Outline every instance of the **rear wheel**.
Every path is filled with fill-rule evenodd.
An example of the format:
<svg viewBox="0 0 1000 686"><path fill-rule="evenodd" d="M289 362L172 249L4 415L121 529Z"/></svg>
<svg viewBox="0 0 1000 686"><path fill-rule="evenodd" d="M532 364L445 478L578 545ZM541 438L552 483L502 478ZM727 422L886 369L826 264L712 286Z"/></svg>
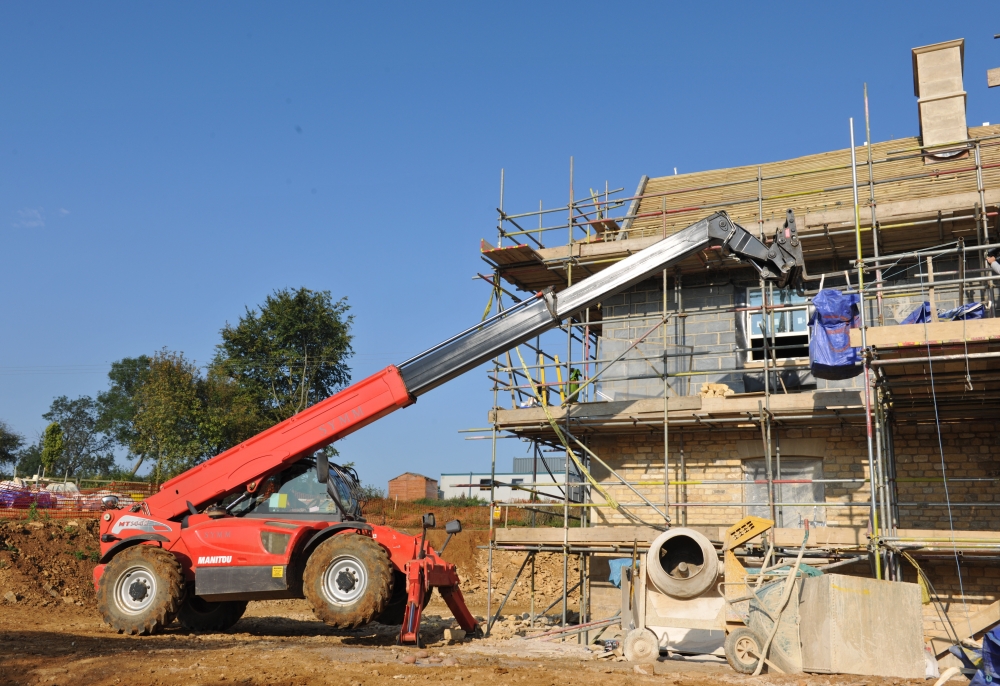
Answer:
<svg viewBox="0 0 1000 686"><path fill-rule="evenodd" d="M317 617L328 624L340 628L353 628L369 623L387 609L391 598L393 569L388 554L383 547L369 537L356 534L337 534L317 546L308 559L303 576L303 590Z"/></svg>
<svg viewBox="0 0 1000 686"><path fill-rule="evenodd" d="M758 640L753 632L748 627L738 627L727 636L724 644L725 654L728 662L735 671L744 674L753 674L756 670L761 652Z"/></svg>
<svg viewBox="0 0 1000 686"><path fill-rule="evenodd" d="M243 615L247 606L247 601L229 601L215 602L207 601L190 593L177 612L177 618L181 626L187 630L209 632L220 632L231 628Z"/></svg>
<svg viewBox="0 0 1000 686"><path fill-rule="evenodd" d="M172 553L157 547L139 544L131 547L116 555L106 567L100 580L97 597L98 607L105 621L119 633L146 635L157 633L172 622L184 597L184 581L181 565Z"/></svg>

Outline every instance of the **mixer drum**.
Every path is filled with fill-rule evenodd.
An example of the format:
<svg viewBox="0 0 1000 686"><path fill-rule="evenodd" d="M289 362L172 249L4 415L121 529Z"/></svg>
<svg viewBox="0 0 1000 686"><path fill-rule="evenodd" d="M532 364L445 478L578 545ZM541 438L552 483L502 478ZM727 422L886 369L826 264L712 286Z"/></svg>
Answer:
<svg viewBox="0 0 1000 686"><path fill-rule="evenodd" d="M673 528L663 533L654 540L650 546L647 558L647 577L657 590L666 595L680 599L695 598L710 589L716 582L719 571L717 552L712 544L703 534L689 528Z"/></svg>

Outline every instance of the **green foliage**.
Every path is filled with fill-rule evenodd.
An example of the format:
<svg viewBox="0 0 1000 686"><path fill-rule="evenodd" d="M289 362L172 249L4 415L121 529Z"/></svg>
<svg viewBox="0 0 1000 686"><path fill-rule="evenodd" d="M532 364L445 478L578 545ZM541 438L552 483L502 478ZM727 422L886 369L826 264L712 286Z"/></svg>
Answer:
<svg viewBox="0 0 1000 686"><path fill-rule="evenodd" d="M344 361L352 354L350 328L352 321L346 300L333 301L329 291L275 290L258 309L248 309L236 326L224 326L214 362L203 373L181 353L164 349L154 355L124 358L110 365L108 389L95 397L56 398L45 417L52 423L40 444L22 449L23 439L0 422L0 465L16 461L19 473L37 473L44 467L47 474L134 481L139 468L148 460L156 463L151 478L158 481L173 476L206 458L219 454L335 392L350 381L350 370ZM131 471L114 465L114 446L124 448L133 464ZM61 429L61 447L54 432ZM327 454L337 455L331 446Z"/></svg>
<svg viewBox="0 0 1000 686"><path fill-rule="evenodd" d="M36 502L31 502L30 506L29 504L27 519L30 522L35 521L38 517L38 510Z"/></svg>
<svg viewBox="0 0 1000 686"><path fill-rule="evenodd" d="M97 395L98 417L96 429L110 437L115 444L127 450L129 459L134 461L132 476L147 456L137 451L141 445L135 423L137 408L137 395L148 375L152 358L144 354L134 358L124 358L113 363L109 372L109 389Z"/></svg>
<svg viewBox="0 0 1000 686"><path fill-rule="evenodd" d="M53 421L46 428L43 434L41 442L41 465L43 469L43 473L51 475L54 465L62 458L65 449L63 431L59 424Z"/></svg>
<svg viewBox="0 0 1000 686"><path fill-rule="evenodd" d="M0 465L5 464L11 464L16 462L18 458L18 452L24 442L24 438L10 429L8 425L0 420Z"/></svg>
<svg viewBox="0 0 1000 686"><path fill-rule="evenodd" d="M99 562L101 556L99 551L90 551L88 558L90 561L95 563Z"/></svg>
<svg viewBox="0 0 1000 686"><path fill-rule="evenodd" d="M327 397L350 381L350 370L345 361L352 354L350 328L353 318L345 298L334 302L329 291L299 290L279 289L266 298L259 310L248 308L236 326L226 325L221 332L222 337L213 366L223 375L233 380L246 401L258 408L259 430L284 420L318 401Z"/></svg>
<svg viewBox="0 0 1000 686"><path fill-rule="evenodd" d="M114 456L112 451L113 439L107 434L99 430L99 403L85 395L71 401L67 396L60 396L53 400L49 410L42 418L57 424L62 431L63 451L58 460L46 471L52 476L67 476L71 478L82 476L94 477L108 472L114 466Z"/></svg>
<svg viewBox="0 0 1000 686"><path fill-rule="evenodd" d="M132 447L134 453L154 459L157 480L168 478L193 466L202 455L202 444L199 430L203 421L204 407L199 392L200 377L197 368L180 353L162 350L151 359L149 369L134 396L135 414L132 423L135 434Z"/></svg>
<svg viewBox="0 0 1000 686"><path fill-rule="evenodd" d="M379 499L383 499L387 496L385 490L375 485L361 485L361 500L368 501Z"/></svg>
<svg viewBox="0 0 1000 686"><path fill-rule="evenodd" d="M41 473L42 465L41 452L42 454L41 439L39 441L26 447L19 452L16 467L17 473L22 476L28 476Z"/></svg>
<svg viewBox="0 0 1000 686"><path fill-rule="evenodd" d="M88 554L84 551L80 551L78 550L73 552L73 556L79 561L86 559L87 555Z"/></svg>

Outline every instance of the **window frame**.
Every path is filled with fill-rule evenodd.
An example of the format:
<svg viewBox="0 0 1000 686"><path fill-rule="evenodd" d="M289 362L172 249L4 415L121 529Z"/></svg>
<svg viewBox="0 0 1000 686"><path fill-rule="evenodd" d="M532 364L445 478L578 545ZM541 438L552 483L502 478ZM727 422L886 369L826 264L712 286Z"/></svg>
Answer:
<svg viewBox="0 0 1000 686"><path fill-rule="evenodd" d="M754 325L754 318L759 316L764 320L764 312L756 309L760 305L754 303L755 295L760 295L759 302L763 303L763 289L758 286L746 288L746 298L747 308L744 313L744 322L747 343L746 362L761 362L764 357L763 346L758 350L754 349L754 341L772 340L772 334L760 332ZM787 321L784 326L795 327L794 313L801 311L804 315L804 328L800 331L774 331L773 340L777 346L782 346L782 338L804 338L803 348L808 349L810 338L809 320L811 304L803 297L790 292L791 303L778 303L782 306L794 305L773 313L776 330L778 326L777 321L779 317ZM804 355L794 355L782 350L774 350L776 359L800 360L808 359L808 352ZM776 296L782 299L787 291L779 291ZM794 300L801 298L801 305ZM754 356L759 353L760 359Z"/></svg>

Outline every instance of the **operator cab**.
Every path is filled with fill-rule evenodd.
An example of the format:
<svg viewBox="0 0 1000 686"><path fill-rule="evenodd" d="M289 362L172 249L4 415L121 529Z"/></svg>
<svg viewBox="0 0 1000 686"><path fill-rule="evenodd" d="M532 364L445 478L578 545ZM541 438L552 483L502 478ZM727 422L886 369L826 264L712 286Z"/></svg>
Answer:
<svg viewBox="0 0 1000 686"><path fill-rule="evenodd" d="M356 472L350 467L327 463L327 479L324 483L318 480L317 462L326 462L324 455L318 458L304 458L286 469L269 477L260 484L254 492L238 502L231 503L228 509L230 515L252 518L285 519L338 522L349 521L364 521L361 511L362 504L359 481Z"/></svg>

